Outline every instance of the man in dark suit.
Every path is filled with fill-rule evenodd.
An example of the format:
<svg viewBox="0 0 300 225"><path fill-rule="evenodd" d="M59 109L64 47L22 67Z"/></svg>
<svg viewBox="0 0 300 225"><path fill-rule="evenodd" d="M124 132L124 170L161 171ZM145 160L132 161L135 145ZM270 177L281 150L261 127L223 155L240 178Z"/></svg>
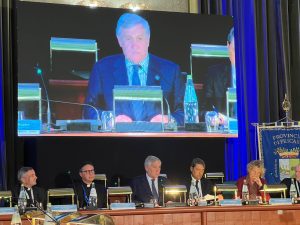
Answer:
<svg viewBox="0 0 300 225"><path fill-rule="evenodd" d="M90 162L84 162L81 167L79 171L79 174L81 178L80 182L75 184L75 194L77 194L78 204L77 202L79 209L85 209L90 207L88 206L90 194L92 188L92 184L94 184L96 190L97 196L97 208L102 208L106 207L106 191L105 187L99 184L94 183L95 175L95 170L93 164Z"/></svg>
<svg viewBox="0 0 300 225"><path fill-rule="evenodd" d="M234 29L232 28L229 33L227 37L227 45L229 56L228 63L219 64L211 66L208 70L204 84L204 96L205 101L204 105L205 111L210 111L215 110L225 115L227 114L226 103L226 92L229 87L236 88L236 83L235 60L235 56L234 33ZM236 108L231 110L235 110L236 115Z"/></svg>
<svg viewBox="0 0 300 225"><path fill-rule="evenodd" d="M160 175L161 167L161 160L158 158L154 156L148 156L145 160L144 165L146 173L147 174L136 177L132 180L131 187L133 192L132 196L132 200L137 203L141 202L144 203L148 203L151 201L155 200L158 204L158 205L162 205L163 203L162 199L163 193L163 187L166 183L166 178L164 177L158 176Z"/></svg>
<svg viewBox="0 0 300 225"><path fill-rule="evenodd" d="M150 30L148 22L143 18L138 15L131 13L125 13L119 19L117 24L116 33L119 44L124 54L115 55L106 57L96 63L93 68L89 82L88 91L85 103L95 107L101 116L102 111L113 110L113 90L115 85L144 86L162 86L164 100L166 100L170 107L171 114L176 120L179 125L183 125L183 108L184 82L178 65L172 62L153 55L148 52L150 41ZM116 122L144 121L157 122L168 121L167 112L162 115L160 104L144 101L125 101L116 103ZM84 118L88 119L97 117L96 110L91 107L87 106L84 109Z"/></svg>
<svg viewBox="0 0 300 225"><path fill-rule="evenodd" d="M20 195L21 186L25 191L25 196L27 201L27 205L25 206L29 207L40 206L41 203L44 208L46 207L47 200L46 193L44 189L36 186L37 182L36 183L37 177L33 168L31 167L23 167L19 169L17 177L21 185L19 185L13 189L13 199L18 199Z"/></svg>
<svg viewBox="0 0 300 225"><path fill-rule="evenodd" d="M205 163L202 159L198 158L193 158L192 162L190 167L191 175L186 181L187 190L187 194L188 196L199 197L203 197L208 194L213 194L213 186L210 180L207 179L203 177L205 170Z"/></svg>
<svg viewBox="0 0 300 225"><path fill-rule="evenodd" d="M287 192L286 190L287 197L290 197L290 189L292 181L292 179L295 186L297 194L298 199L300 199L300 165L296 165L298 166L295 166L295 178L286 178L281 181L281 183L286 185L287 187Z"/></svg>

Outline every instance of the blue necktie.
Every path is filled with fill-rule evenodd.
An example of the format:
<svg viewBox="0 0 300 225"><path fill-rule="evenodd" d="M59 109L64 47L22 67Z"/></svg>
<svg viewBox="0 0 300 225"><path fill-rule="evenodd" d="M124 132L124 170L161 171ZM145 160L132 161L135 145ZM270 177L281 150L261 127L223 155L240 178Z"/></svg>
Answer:
<svg viewBox="0 0 300 225"><path fill-rule="evenodd" d="M137 65L133 65L133 69L132 80L132 85L141 85L139 77L139 67L141 66Z"/></svg>
<svg viewBox="0 0 300 225"><path fill-rule="evenodd" d="M153 199L154 197L157 201L158 202L159 201L159 197L155 186L155 181L154 183L155 179L152 179L152 191Z"/></svg>
<svg viewBox="0 0 300 225"><path fill-rule="evenodd" d="M142 119L143 106L143 102L141 101L132 101L132 107L134 116L136 121L141 121ZM140 65L133 65L132 81L132 85L140 86L141 84L139 77L139 71Z"/></svg>

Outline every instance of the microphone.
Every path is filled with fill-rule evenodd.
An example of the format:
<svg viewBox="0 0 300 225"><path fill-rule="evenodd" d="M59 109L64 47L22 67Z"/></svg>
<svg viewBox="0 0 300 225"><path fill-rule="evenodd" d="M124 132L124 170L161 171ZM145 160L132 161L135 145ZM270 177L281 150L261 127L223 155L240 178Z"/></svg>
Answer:
<svg viewBox="0 0 300 225"><path fill-rule="evenodd" d="M166 183L166 178L163 177L159 177L159 181L162 187L165 187Z"/></svg>
<svg viewBox="0 0 300 225"><path fill-rule="evenodd" d="M98 122L99 121L101 121L99 113L96 107L92 105L84 103L80 103L65 101L58 100L46 99L42 99L43 101L47 101L57 103L66 104L77 105L82 106L86 106L91 107L96 113Z"/></svg>
<svg viewBox="0 0 300 225"><path fill-rule="evenodd" d="M34 66L35 74L40 77L41 77L42 82L45 93L47 104L47 123L46 130L49 131L50 131L51 125L51 115L50 104L48 92L45 84L43 76L43 72L41 68L40 68L38 64L36 64L35 68Z"/></svg>
<svg viewBox="0 0 300 225"><path fill-rule="evenodd" d="M66 173L69 175L72 185L76 198L77 204L76 203L77 206L77 210L79 207L79 202L78 195L74 180L73 176L70 170L69 169Z"/></svg>

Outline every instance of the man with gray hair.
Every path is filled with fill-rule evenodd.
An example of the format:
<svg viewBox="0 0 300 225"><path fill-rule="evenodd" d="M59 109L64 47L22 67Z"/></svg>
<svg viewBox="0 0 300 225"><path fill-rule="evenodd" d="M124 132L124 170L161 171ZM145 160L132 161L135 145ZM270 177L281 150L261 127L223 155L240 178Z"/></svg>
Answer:
<svg viewBox="0 0 300 225"><path fill-rule="evenodd" d="M115 122L149 121L147 122L168 122L169 116L173 116L179 125L183 125L183 107L184 85L184 80L181 74L179 65L172 62L149 53L148 50L150 43L150 28L147 20L137 14L131 13L123 13L120 17L117 23L116 32L116 37L119 45L123 53L106 57L97 62L94 66L90 76L87 96L85 100L86 104L94 106L99 112L89 106L85 107L83 114L85 119L95 119L102 111L109 110L113 110L113 90L115 85L122 85L139 87L140 86L161 86L163 93L163 98L167 101L170 110L165 109L165 113L161 111L161 105L153 102L133 101L124 101L115 105Z"/></svg>
<svg viewBox="0 0 300 225"><path fill-rule="evenodd" d="M42 204L44 208L46 205L47 198L46 197L46 193L44 189L36 186L37 182L36 183L37 177L33 168L31 167L23 167L19 169L17 176L18 180L21 184L14 188L13 193L13 197L14 199L18 199L20 193L21 187L24 187L26 199L27 199L27 207L33 207L37 205L38 204Z"/></svg>
<svg viewBox="0 0 300 225"><path fill-rule="evenodd" d="M161 165L161 160L155 156L154 156L149 155L145 160L144 166L146 173L145 175L142 175L134 178L131 185L133 193L132 196L133 201L137 203L148 203L152 201L156 201L158 205L162 205L162 192L163 186L164 186L166 182L166 178L161 176L160 177Z"/></svg>

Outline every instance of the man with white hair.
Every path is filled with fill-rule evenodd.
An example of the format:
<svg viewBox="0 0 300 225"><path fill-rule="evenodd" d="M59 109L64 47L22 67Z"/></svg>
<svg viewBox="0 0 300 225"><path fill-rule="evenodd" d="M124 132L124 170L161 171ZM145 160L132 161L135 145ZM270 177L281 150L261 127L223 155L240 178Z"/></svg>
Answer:
<svg viewBox="0 0 300 225"><path fill-rule="evenodd" d="M149 203L150 201L155 200L160 206L163 202L162 201L162 194L163 196L162 189L166 182L166 178L161 176L160 177L161 165L161 160L155 156L148 156L145 160L144 166L145 168L146 174L136 177L132 180L132 184L131 185L133 193L132 196L132 200L135 202Z"/></svg>

